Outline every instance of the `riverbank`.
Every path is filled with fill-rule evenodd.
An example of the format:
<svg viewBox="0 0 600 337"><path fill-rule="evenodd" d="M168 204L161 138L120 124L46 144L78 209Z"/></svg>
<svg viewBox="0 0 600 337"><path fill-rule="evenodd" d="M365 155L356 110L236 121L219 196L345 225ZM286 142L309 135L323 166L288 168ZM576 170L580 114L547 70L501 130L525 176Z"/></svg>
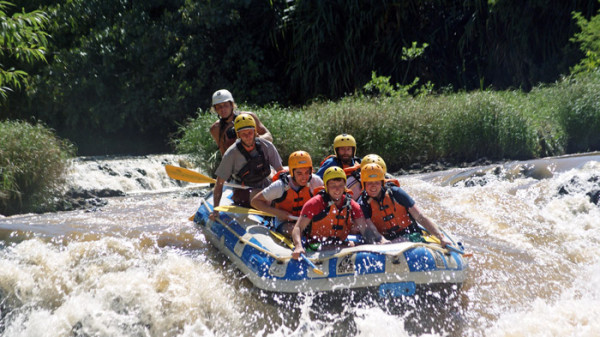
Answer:
<svg viewBox="0 0 600 337"><path fill-rule="evenodd" d="M521 160L600 150L600 70L589 74L569 77L552 85L535 88L529 92L513 91L485 91L446 93L428 93L416 97L398 94L377 96L351 95L337 101L316 101L307 106L292 108L273 105L262 107L245 106L239 109L254 111L273 136L273 142L283 159L298 150L308 151L316 162L333 152L332 141L339 134L346 133L353 136L357 143L357 154L361 156L371 153L380 155L385 161L390 172L413 170L416 164L423 168L431 163L450 163L457 166L487 158L492 161ZM210 173L218 160L214 141L207 131L217 118L210 113L201 113L181 129L180 138L173 140L178 152L190 154L203 170Z"/></svg>

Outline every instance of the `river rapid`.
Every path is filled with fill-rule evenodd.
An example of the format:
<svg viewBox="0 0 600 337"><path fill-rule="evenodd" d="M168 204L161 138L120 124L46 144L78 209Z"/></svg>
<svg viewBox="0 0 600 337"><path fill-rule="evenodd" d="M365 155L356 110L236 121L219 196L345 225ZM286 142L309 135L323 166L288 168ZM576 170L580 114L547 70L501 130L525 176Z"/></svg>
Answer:
<svg viewBox="0 0 600 337"><path fill-rule="evenodd" d="M124 158L78 158L73 164L68 185L88 191L117 190L121 196L103 198L96 206L73 211L0 217L0 335L5 336L598 336L600 329L600 152L579 155L403 176L399 177L402 187L413 197L424 212L458 239L473 256L469 260L469 278L462 288L443 293L433 289L412 297L388 302L348 293L340 296L303 294L297 296L266 293L254 288L241 272L212 246L188 218L194 213L208 186L187 184L171 180L165 175L164 164L180 165L182 158L171 155Z"/></svg>

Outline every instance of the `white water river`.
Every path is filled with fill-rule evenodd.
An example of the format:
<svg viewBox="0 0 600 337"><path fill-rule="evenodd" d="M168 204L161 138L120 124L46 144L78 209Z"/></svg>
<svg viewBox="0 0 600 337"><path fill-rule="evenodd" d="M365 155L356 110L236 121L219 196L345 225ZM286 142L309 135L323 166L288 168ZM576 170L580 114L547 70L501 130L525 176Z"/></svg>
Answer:
<svg viewBox="0 0 600 337"><path fill-rule="evenodd" d="M106 205L86 210L0 217L0 335L9 336L598 336L600 329L600 208L592 198L600 188L600 152L581 155L400 177L402 186L429 216L464 243L467 251L473 252L468 280L461 289L449 294L434 293L391 303L362 299L352 300L352 293L340 298L313 295L283 296L259 291L223 256L209 244L188 219L195 211L205 187L180 184L165 177L164 164L178 165L179 157L170 155L112 159L82 158L74 161L70 184L89 190L113 189L123 191L125 196L106 198Z"/></svg>

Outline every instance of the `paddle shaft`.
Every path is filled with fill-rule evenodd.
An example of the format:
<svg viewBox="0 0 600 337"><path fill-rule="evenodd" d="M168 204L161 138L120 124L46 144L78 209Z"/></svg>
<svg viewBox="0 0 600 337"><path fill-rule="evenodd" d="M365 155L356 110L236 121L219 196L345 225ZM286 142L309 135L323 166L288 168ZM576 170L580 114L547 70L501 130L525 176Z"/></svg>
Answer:
<svg viewBox="0 0 600 337"><path fill-rule="evenodd" d="M273 236L277 238L286 244L289 248L293 250L294 248L294 244L286 237L283 234L270 230L270 232ZM300 256L302 260L306 262L312 269L316 274L320 275L324 275L324 272L317 268L315 264L307 258L305 254L302 253Z"/></svg>
<svg viewBox="0 0 600 337"><path fill-rule="evenodd" d="M324 273L324 272L317 268L315 264L306 257L304 253L300 254L300 257L312 268L314 272L320 275L323 275Z"/></svg>

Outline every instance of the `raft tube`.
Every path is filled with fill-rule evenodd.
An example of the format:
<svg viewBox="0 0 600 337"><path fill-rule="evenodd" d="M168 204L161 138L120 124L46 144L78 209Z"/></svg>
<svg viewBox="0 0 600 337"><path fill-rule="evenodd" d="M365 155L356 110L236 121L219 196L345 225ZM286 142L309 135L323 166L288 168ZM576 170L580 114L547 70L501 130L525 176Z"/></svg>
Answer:
<svg viewBox="0 0 600 337"><path fill-rule="evenodd" d="M291 259L292 250L283 242L274 236L270 227L272 218L251 214L243 214L220 212L217 221L211 221L208 216L212 211L212 192L202 199L194 220L210 243L225 255L246 275L253 285L265 291L287 293L327 292L345 289L377 289L380 297L394 297L415 295L417 287L425 285L456 285L460 287L467 277L468 263L462 253L462 245L446 235L458 249L448 250L433 242L401 242L381 245L367 244L306 253L307 257L321 273L317 273L306 261ZM231 188L224 188L220 205L230 205L232 192Z"/></svg>

